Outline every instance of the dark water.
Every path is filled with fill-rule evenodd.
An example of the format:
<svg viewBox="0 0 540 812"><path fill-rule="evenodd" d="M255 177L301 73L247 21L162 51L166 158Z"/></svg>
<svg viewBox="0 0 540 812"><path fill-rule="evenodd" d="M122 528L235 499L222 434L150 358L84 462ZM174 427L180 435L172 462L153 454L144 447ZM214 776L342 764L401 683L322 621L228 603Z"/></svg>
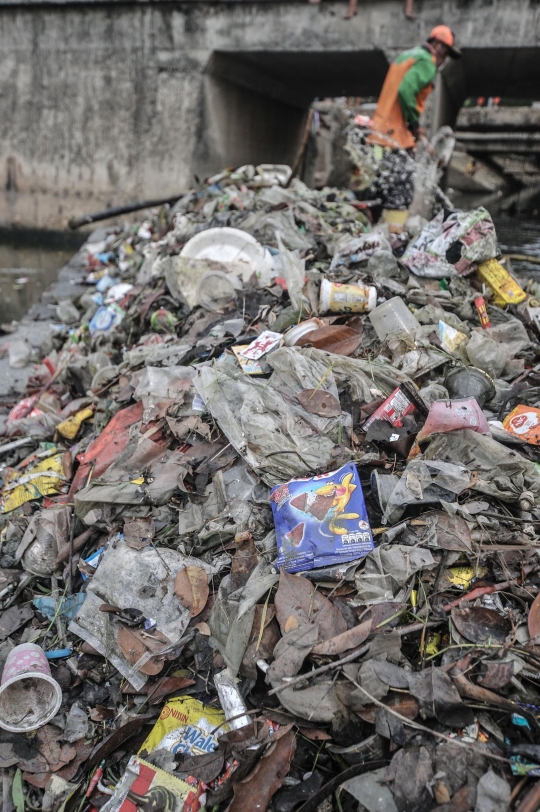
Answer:
<svg viewBox="0 0 540 812"><path fill-rule="evenodd" d="M0 323L21 319L32 305L39 300L44 290L57 278L58 272L72 257L84 240L84 236L67 232L46 233L20 230L0 230Z"/></svg>
<svg viewBox="0 0 540 812"><path fill-rule="evenodd" d="M523 254L540 259L540 187L532 187L510 195L477 195L453 193L451 199L455 206L465 209L471 209L483 205L491 214L496 228L499 245L504 254ZM512 260L512 266L518 274L540 281L540 265L519 260Z"/></svg>

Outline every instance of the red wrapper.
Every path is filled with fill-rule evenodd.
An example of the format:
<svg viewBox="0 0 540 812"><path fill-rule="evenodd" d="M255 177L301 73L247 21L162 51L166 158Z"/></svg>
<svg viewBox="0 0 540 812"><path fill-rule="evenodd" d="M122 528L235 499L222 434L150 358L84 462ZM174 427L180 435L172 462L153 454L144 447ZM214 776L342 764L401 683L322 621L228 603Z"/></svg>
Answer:
<svg viewBox="0 0 540 812"><path fill-rule="evenodd" d="M485 329L490 328L491 325L487 311L485 300L481 295L475 299L475 305L477 310L481 325Z"/></svg>

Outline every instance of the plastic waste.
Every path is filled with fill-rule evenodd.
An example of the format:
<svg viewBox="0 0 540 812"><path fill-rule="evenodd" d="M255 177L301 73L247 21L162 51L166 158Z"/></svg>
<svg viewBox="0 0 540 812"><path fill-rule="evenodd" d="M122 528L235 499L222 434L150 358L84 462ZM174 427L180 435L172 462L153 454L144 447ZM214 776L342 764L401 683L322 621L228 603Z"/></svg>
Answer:
<svg viewBox="0 0 540 812"><path fill-rule="evenodd" d="M238 291L241 290L242 286L237 277L232 274L227 274L220 271L208 271L201 277L197 283L195 297L198 304L211 311L220 311L236 298Z"/></svg>
<svg viewBox="0 0 540 812"><path fill-rule="evenodd" d="M529 443L535 445L540 445L540 409L524 405L518 405L507 415L502 424L506 430Z"/></svg>
<svg viewBox="0 0 540 812"><path fill-rule="evenodd" d="M56 308L56 317L60 323L69 324L74 324L79 322L80 318L80 314L77 308L70 299L67 299L60 301Z"/></svg>
<svg viewBox="0 0 540 812"><path fill-rule="evenodd" d="M517 304L521 302L526 298L526 294L518 284L500 263L495 259L491 259L480 264L478 268L478 275L481 280L487 284L494 294L494 304L501 306L505 306L509 304Z"/></svg>
<svg viewBox="0 0 540 812"><path fill-rule="evenodd" d="M473 366L483 370L492 378L499 378L511 356L509 348L505 345L497 342L490 338L487 332L474 330L466 346L466 352L470 362Z"/></svg>
<svg viewBox="0 0 540 812"><path fill-rule="evenodd" d="M12 369L20 369L25 367L29 363L32 351L32 346L24 339L22 340L16 340L9 343L9 364Z"/></svg>
<svg viewBox="0 0 540 812"><path fill-rule="evenodd" d="M451 398L456 399L470 397L474 397L480 407L481 408L495 396L495 388L492 378L480 368L459 366L448 371L445 378L445 385Z"/></svg>
<svg viewBox="0 0 540 812"><path fill-rule="evenodd" d="M376 305L377 299L377 290L372 286L363 287L356 285L349 285L333 282L327 279L323 279L321 283L320 294L320 312L359 313L372 311Z"/></svg>
<svg viewBox="0 0 540 812"><path fill-rule="evenodd" d="M335 471L309 479L294 480L277 486L270 493L279 554L275 565L284 567L287 572L294 572L348 561L365 556L374 546L361 486L355 466L349 464Z"/></svg>
<svg viewBox="0 0 540 812"><path fill-rule="evenodd" d="M495 229L490 215L484 207L471 211L460 211L448 212L443 210L426 225L418 237L409 244L402 258L402 262L408 267L411 272L421 277L442 278L457 274L466 276L474 272L480 264L497 256L498 250Z"/></svg>
<svg viewBox="0 0 540 812"><path fill-rule="evenodd" d="M370 312L369 318L381 342L385 341L388 338L397 338L404 337L414 338L419 326L418 321L408 308L402 299L398 297L394 297L380 305Z"/></svg>
<svg viewBox="0 0 540 812"><path fill-rule="evenodd" d="M270 253L253 237L245 231L227 227L205 229L188 240L179 255L188 259L211 260L227 264L231 272L240 274L246 283L254 272L263 284L267 284L271 277L273 268L273 262Z"/></svg>
<svg viewBox="0 0 540 812"><path fill-rule="evenodd" d="M470 486L473 480L467 468L452 463L440 461L440 458L424 459L414 459L409 463L388 499L383 517L383 524L393 524L400 519L408 505L433 504L443 502L454 502L457 496Z"/></svg>
<svg viewBox="0 0 540 812"><path fill-rule="evenodd" d="M419 444L434 434L466 428L490 436L489 426L486 418L478 404L474 398L455 400L443 400L432 402L430 406L429 413L423 427L418 434L416 439Z"/></svg>
<svg viewBox="0 0 540 812"><path fill-rule="evenodd" d="M33 643L24 643L12 649L8 655L3 669L0 687L0 728L17 733L25 733L43 726L55 716L62 702L62 690L57 681L53 679L48 661L42 649Z"/></svg>

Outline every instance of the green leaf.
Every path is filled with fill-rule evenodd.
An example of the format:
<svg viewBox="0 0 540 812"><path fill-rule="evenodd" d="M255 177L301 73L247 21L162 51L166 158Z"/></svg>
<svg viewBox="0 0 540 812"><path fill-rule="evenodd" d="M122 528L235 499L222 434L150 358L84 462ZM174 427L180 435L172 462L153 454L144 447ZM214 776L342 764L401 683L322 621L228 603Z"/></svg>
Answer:
<svg viewBox="0 0 540 812"><path fill-rule="evenodd" d="M25 797L23 791L23 782L21 769L17 768L12 785L12 800L17 812L25 812Z"/></svg>

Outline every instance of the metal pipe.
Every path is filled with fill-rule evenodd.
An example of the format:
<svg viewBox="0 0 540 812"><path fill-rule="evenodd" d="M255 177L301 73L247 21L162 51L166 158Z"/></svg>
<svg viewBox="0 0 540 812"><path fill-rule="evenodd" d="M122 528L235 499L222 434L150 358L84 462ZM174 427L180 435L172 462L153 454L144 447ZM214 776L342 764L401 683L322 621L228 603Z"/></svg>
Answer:
<svg viewBox="0 0 540 812"><path fill-rule="evenodd" d="M140 201L120 207L116 207L97 212L70 218L68 222L69 228L74 230L84 225L86 225L106 219L137 211L144 209L167 204L172 204L182 197L184 193L180 193L171 197L142 201Z"/></svg>

